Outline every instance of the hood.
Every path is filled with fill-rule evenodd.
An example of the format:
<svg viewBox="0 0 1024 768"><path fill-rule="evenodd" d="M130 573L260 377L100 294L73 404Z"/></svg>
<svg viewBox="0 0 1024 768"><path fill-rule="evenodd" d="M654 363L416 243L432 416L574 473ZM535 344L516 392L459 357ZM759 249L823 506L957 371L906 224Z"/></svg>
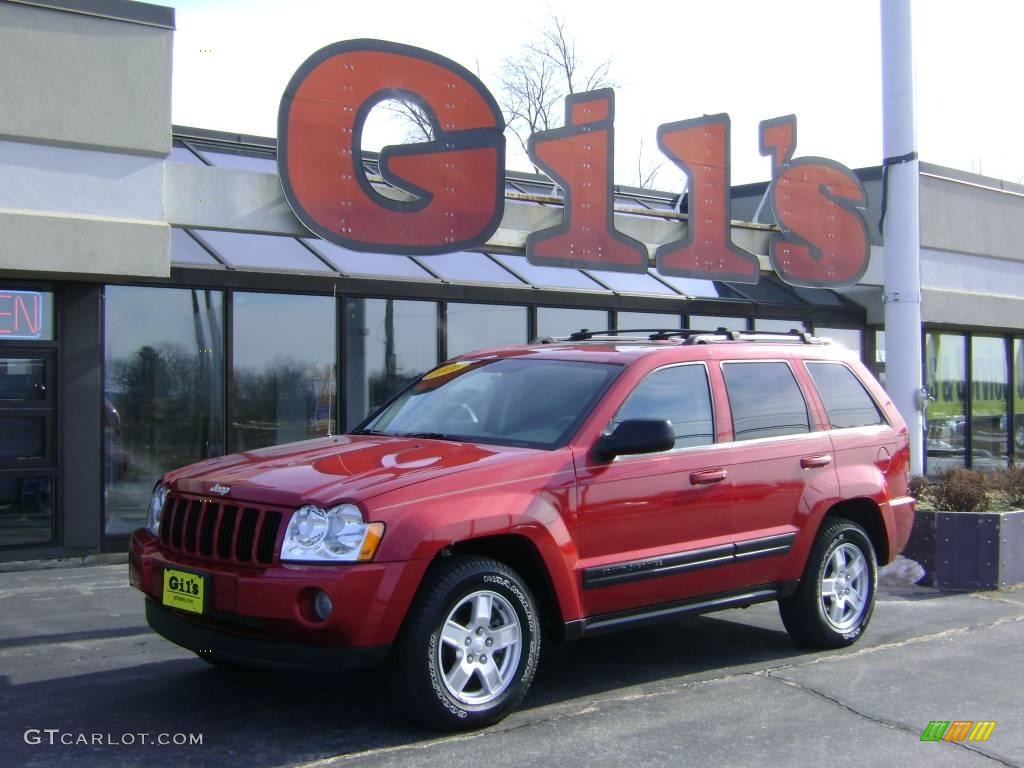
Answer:
<svg viewBox="0 0 1024 768"><path fill-rule="evenodd" d="M538 454L536 449L377 435L347 435L301 442L225 456L191 465L169 473L166 478L175 490L187 493L252 503L287 507L310 503L326 507L341 501L360 501L414 483L477 467L494 466L514 461L518 456Z"/></svg>

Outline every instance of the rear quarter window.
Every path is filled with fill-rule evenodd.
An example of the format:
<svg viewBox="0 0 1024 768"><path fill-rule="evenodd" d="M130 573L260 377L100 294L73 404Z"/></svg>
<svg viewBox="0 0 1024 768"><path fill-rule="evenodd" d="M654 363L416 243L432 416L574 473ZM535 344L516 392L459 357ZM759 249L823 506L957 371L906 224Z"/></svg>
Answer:
<svg viewBox="0 0 1024 768"><path fill-rule="evenodd" d="M734 440L740 441L810 432L810 428L807 407L794 375L786 362L766 361L762 362L727 362L722 366L733 422Z"/></svg>
<svg viewBox="0 0 1024 768"><path fill-rule="evenodd" d="M884 424L886 422L878 407L856 375L843 364L830 362L807 362L805 364L826 409L830 424L833 429L851 428Z"/></svg>

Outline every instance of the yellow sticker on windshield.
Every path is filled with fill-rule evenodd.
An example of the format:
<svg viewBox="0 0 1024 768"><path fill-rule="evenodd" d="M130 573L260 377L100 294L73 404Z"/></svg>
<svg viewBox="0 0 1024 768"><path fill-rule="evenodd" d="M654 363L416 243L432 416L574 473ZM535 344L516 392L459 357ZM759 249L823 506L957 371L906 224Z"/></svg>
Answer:
<svg viewBox="0 0 1024 768"><path fill-rule="evenodd" d="M442 377L461 370L476 361L459 361L442 366L426 374L422 380L429 380Z"/></svg>

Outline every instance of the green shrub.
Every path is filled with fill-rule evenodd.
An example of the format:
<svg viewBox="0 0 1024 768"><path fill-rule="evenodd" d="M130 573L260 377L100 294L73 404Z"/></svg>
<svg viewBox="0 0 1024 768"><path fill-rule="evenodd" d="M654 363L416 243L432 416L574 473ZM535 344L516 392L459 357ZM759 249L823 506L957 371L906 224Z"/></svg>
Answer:
<svg viewBox="0 0 1024 768"><path fill-rule="evenodd" d="M989 501L985 476L978 472L962 468L954 468L944 473L928 486L927 493L937 511L954 511L973 512L987 509Z"/></svg>
<svg viewBox="0 0 1024 768"><path fill-rule="evenodd" d="M1017 466L994 473L993 482L994 488L1005 496L1007 502L1011 508L1024 508L1024 466Z"/></svg>
<svg viewBox="0 0 1024 768"><path fill-rule="evenodd" d="M919 500L927 496L930 483L927 477L922 475L911 477L909 484L909 494Z"/></svg>

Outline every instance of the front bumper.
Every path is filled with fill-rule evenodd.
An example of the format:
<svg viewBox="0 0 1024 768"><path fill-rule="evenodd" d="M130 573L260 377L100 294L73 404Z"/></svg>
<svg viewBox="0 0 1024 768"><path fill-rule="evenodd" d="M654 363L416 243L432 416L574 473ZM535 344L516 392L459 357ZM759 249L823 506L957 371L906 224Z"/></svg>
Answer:
<svg viewBox="0 0 1024 768"><path fill-rule="evenodd" d="M283 642L277 639L249 637L227 633L187 618L178 612L164 607L151 598L146 598L146 618L151 628L164 638L199 655L239 665L282 670L314 670L324 672L338 672L360 667L378 666L385 661L390 646L354 647L335 647Z"/></svg>
<svg viewBox="0 0 1024 768"><path fill-rule="evenodd" d="M339 565L243 565L169 551L155 537L141 529L132 536L129 554L129 574L132 585L144 593L156 608L192 628L198 628L247 641L252 648L269 648L264 643L291 644L300 648L353 649L385 647L393 642L430 561L424 560L358 563ZM194 614L165 609L163 605L163 571L168 567L198 573L208 577L203 614ZM326 620L318 620L308 609L311 594L321 590L330 596L334 609ZM202 650L189 641L178 643L191 650ZM154 625L158 632L175 642L179 641Z"/></svg>

